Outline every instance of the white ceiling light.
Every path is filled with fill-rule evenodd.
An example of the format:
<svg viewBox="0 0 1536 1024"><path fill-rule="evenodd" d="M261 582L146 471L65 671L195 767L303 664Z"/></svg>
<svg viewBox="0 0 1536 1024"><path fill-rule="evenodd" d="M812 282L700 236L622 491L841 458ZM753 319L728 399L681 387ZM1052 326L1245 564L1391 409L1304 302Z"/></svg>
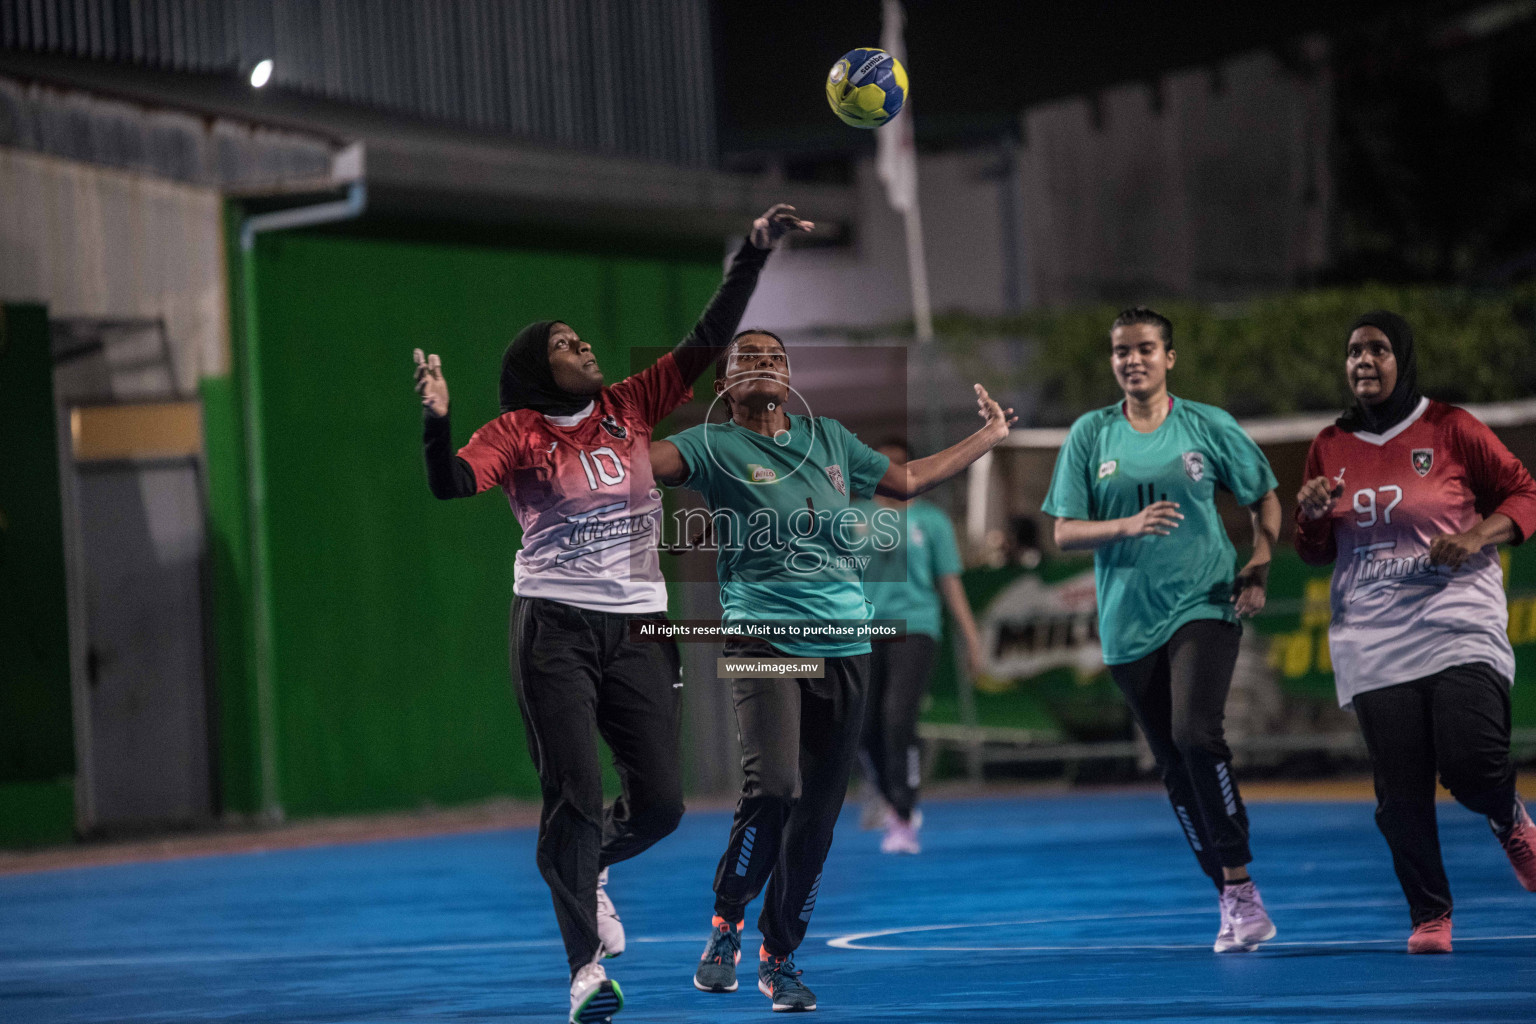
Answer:
<svg viewBox="0 0 1536 1024"><path fill-rule="evenodd" d="M250 77L250 85L255 88L260 88L267 84L271 77L274 65L272 59L263 59L256 64L252 70Z"/></svg>

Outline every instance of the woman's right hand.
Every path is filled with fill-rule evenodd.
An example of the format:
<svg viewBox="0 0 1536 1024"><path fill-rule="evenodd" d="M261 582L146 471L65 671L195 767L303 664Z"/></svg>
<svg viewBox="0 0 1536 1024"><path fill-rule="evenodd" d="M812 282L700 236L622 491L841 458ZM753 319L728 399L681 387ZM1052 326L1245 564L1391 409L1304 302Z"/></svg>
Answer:
<svg viewBox="0 0 1536 1024"><path fill-rule="evenodd" d="M1124 536L1130 538L1153 535L1166 536L1179 526L1184 517L1178 510L1179 503L1165 500L1151 503L1135 515L1127 518Z"/></svg>
<svg viewBox="0 0 1536 1024"><path fill-rule="evenodd" d="M438 418L448 415L449 403L448 389L442 371L440 357L435 354L425 356L422 349L418 348L413 351L415 366L415 391L421 398L421 405L433 416Z"/></svg>
<svg viewBox="0 0 1536 1024"><path fill-rule="evenodd" d="M1298 493L1297 500L1301 513L1307 519L1313 522L1330 514L1335 502L1342 492L1342 485L1335 488L1327 477L1319 476L1305 482Z"/></svg>

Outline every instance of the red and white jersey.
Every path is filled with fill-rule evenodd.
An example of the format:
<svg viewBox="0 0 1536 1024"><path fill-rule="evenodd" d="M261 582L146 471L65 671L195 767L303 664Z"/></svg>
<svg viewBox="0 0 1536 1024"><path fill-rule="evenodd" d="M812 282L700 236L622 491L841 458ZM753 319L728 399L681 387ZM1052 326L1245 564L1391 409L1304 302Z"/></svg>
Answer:
<svg viewBox="0 0 1536 1024"><path fill-rule="evenodd" d="M1536 528L1536 482L1488 427L1460 408L1424 399L1407 419L1384 433L1347 432L1331 425L1319 434L1309 450L1305 479L1325 476L1343 489L1330 515L1314 522L1298 515L1296 547L1309 564L1335 563L1331 589L1330 648L1340 706L1348 707L1357 694L1430 675L1453 665L1482 661L1512 681L1515 661L1507 635L1507 607L1497 549L1487 546L1455 571L1428 563L1429 544L1438 535L1463 533L1496 511L1510 517L1524 539Z"/></svg>
<svg viewBox="0 0 1536 1024"><path fill-rule="evenodd" d="M647 370L603 389L586 409L571 416L550 416L526 409L506 413L479 429L458 453L474 470L477 492L501 486L523 530L523 544L514 561L514 594L549 599L585 608L622 613L664 612L667 603L657 547L661 494L654 481L648 452L654 425L693 395L670 353Z"/></svg>

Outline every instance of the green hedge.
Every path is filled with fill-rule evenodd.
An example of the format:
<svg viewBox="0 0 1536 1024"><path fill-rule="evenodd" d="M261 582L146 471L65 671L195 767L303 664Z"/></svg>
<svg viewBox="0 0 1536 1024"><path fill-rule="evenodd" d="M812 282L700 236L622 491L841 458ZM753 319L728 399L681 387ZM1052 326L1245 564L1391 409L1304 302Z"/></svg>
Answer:
<svg viewBox="0 0 1536 1024"><path fill-rule="evenodd" d="M1536 334L1533 330L1536 283L1500 291L1376 285L1271 295L1238 303L1210 304L1181 300L1150 303L1173 321L1179 362L1172 374L1172 390L1187 398L1219 405L1240 416L1333 410L1349 401L1343 374L1343 347L1348 323L1365 310L1387 308L1402 314L1413 325L1418 344L1421 387L1434 397L1453 402L1484 402L1523 398L1536 392ZM1107 331L1119 307L1103 305L990 317L953 313L937 317L934 327L941 347L966 372L1004 388L1039 387L1040 409L1036 422L1067 422L1081 412L1114 400L1118 393L1108 365ZM876 330L826 330L822 333L871 340L912 335L910 322Z"/></svg>

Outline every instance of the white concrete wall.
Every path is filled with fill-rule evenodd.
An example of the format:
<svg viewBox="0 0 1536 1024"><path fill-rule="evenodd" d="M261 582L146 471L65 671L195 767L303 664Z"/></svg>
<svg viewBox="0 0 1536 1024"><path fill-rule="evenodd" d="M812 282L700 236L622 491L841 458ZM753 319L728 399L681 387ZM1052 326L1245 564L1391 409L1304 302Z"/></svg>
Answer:
<svg viewBox="0 0 1536 1024"><path fill-rule="evenodd" d="M198 377L226 375L229 364L220 196L217 191L0 147L0 301L45 302L52 318L161 318L166 326L178 392L194 393Z"/></svg>

